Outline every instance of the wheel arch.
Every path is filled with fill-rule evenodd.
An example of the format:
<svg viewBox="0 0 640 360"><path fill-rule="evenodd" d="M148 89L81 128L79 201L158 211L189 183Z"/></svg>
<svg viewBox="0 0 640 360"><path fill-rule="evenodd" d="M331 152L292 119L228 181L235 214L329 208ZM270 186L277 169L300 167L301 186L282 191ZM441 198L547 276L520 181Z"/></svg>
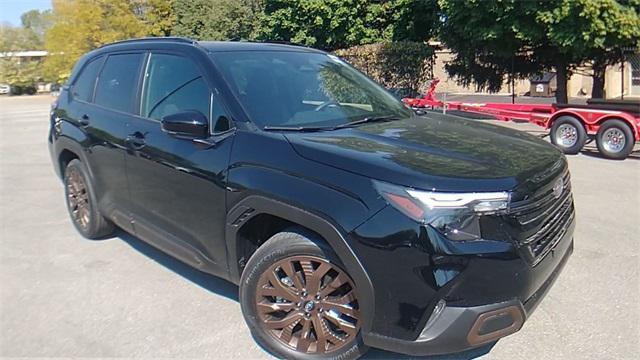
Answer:
<svg viewBox="0 0 640 360"><path fill-rule="evenodd" d="M60 137L56 140L55 149L56 149L55 153L56 169L60 177L63 178L65 169L69 162L74 159L77 159L87 164L84 152L81 145L72 139L65 137ZM88 165L87 169L91 178L93 178L93 174L90 167Z"/></svg>
<svg viewBox="0 0 640 360"><path fill-rule="evenodd" d="M244 226L257 216L265 216L279 219L285 222L288 228L299 226L317 235L332 248L357 286L360 300L362 299L361 310L363 314L363 323L361 327L364 334L370 331L371 321L366 321L373 318L375 308L373 286L370 279L361 263L346 240L344 233L326 219L303 209L272 199L257 195L253 195L244 199L233 207L228 213L226 227L226 242L230 281L239 283L243 268L239 261L238 242L243 241L239 235Z"/></svg>
<svg viewBox="0 0 640 360"><path fill-rule="evenodd" d="M547 129L551 129L554 125L555 121L564 116L567 116L572 117L579 121L582 124L586 131L588 130L587 128L587 124L585 120L581 115L576 112L572 111L562 110L561 111L555 112L548 122L547 125Z"/></svg>
<svg viewBox="0 0 640 360"><path fill-rule="evenodd" d="M63 149L60 153L58 157L58 165L60 169L60 174L64 176L64 173L68 164L73 160L75 159L79 159L78 155L72 151L68 149Z"/></svg>

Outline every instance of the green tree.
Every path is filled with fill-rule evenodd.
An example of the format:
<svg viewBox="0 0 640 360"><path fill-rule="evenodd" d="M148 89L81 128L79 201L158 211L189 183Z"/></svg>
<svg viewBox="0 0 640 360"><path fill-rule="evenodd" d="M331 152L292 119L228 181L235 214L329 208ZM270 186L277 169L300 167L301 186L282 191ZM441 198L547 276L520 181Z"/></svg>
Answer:
<svg viewBox="0 0 640 360"><path fill-rule="evenodd" d="M640 39L640 0L619 1L613 0L564 0L558 7L539 13L537 19L547 27L546 33L550 42L556 46L560 52L573 54L578 61L590 61L592 65L593 77L592 98L604 98L604 78L606 66L621 62L621 48L636 47Z"/></svg>
<svg viewBox="0 0 640 360"><path fill-rule="evenodd" d="M538 62L535 56L543 53L545 49L535 49L539 45L534 39L543 38L544 33L534 17L538 4L534 1L520 2L516 0L459 1L451 0L439 0L443 18L439 36L446 46L454 52L454 60L445 66L449 74L457 78L459 82L465 85L475 84L479 88L497 91L502 85L504 80L512 70L515 77L524 78L543 70L551 65Z"/></svg>
<svg viewBox="0 0 640 360"><path fill-rule="evenodd" d="M588 61L594 60L598 63L610 63L619 60L619 53L613 50L637 41L639 28L637 6L638 0L617 1L613 0L537 0L533 1L499 0L473 1L439 0L443 19L440 36L447 46L455 52L454 60L447 67L448 72L464 84L474 83L483 88L496 91L512 71L515 77L524 78L544 70L556 70L557 84L556 100L560 103L567 103L567 80L574 69ZM603 68L598 76L603 76Z"/></svg>
<svg viewBox="0 0 640 360"><path fill-rule="evenodd" d="M44 41L44 35L46 31L52 26L52 21L51 10L40 11L38 10L31 10L26 12L21 15L21 21L23 29L31 33L38 43L43 47Z"/></svg>
<svg viewBox="0 0 640 360"><path fill-rule="evenodd" d="M147 36L167 36L171 35L173 27L176 21L176 16L174 10L176 0L133 0L134 13L147 27Z"/></svg>
<svg viewBox="0 0 640 360"><path fill-rule="evenodd" d="M0 52L9 52L31 50L37 50L41 49L40 43L30 30L20 27L15 27L10 25L2 24L0 27Z"/></svg>
<svg viewBox="0 0 640 360"><path fill-rule="evenodd" d="M380 84L388 88L409 88L420 91L420 86L426 83L431 74L431 58L434 50L429 46L421 42L399 41L355 46L350 48L337 50L335 54L345 59L351 64L366 74ZM354 92L350 89L345 89L346 92Z"/></svg>
<svg viewBox="0 0 640 360"><path fill-rule="evenodd" d="M254 38L256 24L261 11L261 2L256 0L177 0L174 5L176 20L172 35L184 36L200 40L245 40Z"/></svg>
<svg viewBox="0 0 640 360"><path fill-rule="evenodd" d="M49 80L64 81L69 77L73 64L85 53L107 43L130 38L144 37L155 31L161 35L163 30L155 30L145 17L149 14L141 4L140 0L53 0L52 25L45 35L45 47L50 52L45 62L45 74ZM153 4L158 2L147 1L142 4Z"/></svg>
<svg viewBox="0 0 640 360"><path fill-rule="evenodd" d="M439 14L439 7L437 1L431 0L395 0L393 3L393 21L392 25L393 29L392 40L397 41L411 41L418 42L428 40L436 36L440 23Z"/></svg>
<svg viewBox="0 0 640 360"><path fill-rule="evenodd" d="M438 20L437 2L428 0L395 0L379 1L357 0L264 0L264 13L261 23L259 38L265 40L277 40L294 42L326 50L333 50L386 41L422 41L430 39L436 32Z"/></svg>
<svg viewBox="0 0 640 360"><path fill-rule="evenodd" d="M42 80L40 64L35 61L21 63L13 59L2 58L0 61L0 79L5 82L13 86L32 86L37 82Z"/></svg>
<svg viewBox="0 0 640 360"><path fill-rule="evenodd" d="M8 25L4 25L0 26L0 53L9 53L18 51L43 50L43 34L49 25L48 20L49 13L33 10L25 13L21 16L22 23L22 27L15 27ZM42 67L40 61L22 61L11 56L0 57L0 81L15 86L31 86L42 79Z"/></svg>

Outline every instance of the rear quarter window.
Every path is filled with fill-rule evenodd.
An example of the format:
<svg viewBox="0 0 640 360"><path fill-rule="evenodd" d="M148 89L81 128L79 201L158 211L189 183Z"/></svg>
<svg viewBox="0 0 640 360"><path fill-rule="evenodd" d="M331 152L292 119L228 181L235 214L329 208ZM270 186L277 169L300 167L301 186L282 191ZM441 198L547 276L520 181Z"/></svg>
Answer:
<svg viewBox="0 0 640 360"><path fill-rule="evenodd" d="M72 97L75 99L90 102L92 98L96 79L101 66L103 62L103 57L100 57L93 59L84 66L72 87Z"/></svg>
<svg viewBox="0 0 640 360"><path fill-rule="evenodd" d="M111 109L124 112L132 112L136 96L139 70L143 58L143 54L118 54L109 56L98 78L98 82L96 86L96 92L94 102L99 105Z"/></svg>

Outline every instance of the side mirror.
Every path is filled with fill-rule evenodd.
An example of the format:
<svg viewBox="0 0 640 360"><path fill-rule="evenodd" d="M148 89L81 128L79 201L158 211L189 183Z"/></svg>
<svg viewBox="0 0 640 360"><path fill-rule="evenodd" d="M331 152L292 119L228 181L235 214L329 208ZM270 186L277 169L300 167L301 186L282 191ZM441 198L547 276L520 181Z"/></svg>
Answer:
<svg viewBox="0 0 640 360"><path fill-rule="evenodd" d="M170 134L178 137L195 138L202 138L208 136L208 121L205 115L198 111L194 110L185 111L165 116L161 119L162 130Z"/></svg>

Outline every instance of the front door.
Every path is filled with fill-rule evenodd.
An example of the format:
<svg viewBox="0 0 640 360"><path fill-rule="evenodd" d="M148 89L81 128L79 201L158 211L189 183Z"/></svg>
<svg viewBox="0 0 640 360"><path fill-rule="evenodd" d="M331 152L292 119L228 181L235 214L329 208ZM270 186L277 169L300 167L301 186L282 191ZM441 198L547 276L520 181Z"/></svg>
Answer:
<svg viewBox="0 0 640 360"><path fill-rule="evenodd" d="M174 137L162 130L160 121L165 116L188 110L196 110L206 115L209 120L222 118L228 124L221 105L195 63L188 58L174 54L152 53L149 57L144 76L139 117L132 121L129 141L130 149L125 161L127 170L135 232L138 236L157 245L180 259L197 267L203 267L203 258L221 266L226 266L226 253L224 239L226 208L225 200L227 167L234 133L226 128L220 129L225 135L211 134L216 140L215 146L185 138Z"/></svg>

